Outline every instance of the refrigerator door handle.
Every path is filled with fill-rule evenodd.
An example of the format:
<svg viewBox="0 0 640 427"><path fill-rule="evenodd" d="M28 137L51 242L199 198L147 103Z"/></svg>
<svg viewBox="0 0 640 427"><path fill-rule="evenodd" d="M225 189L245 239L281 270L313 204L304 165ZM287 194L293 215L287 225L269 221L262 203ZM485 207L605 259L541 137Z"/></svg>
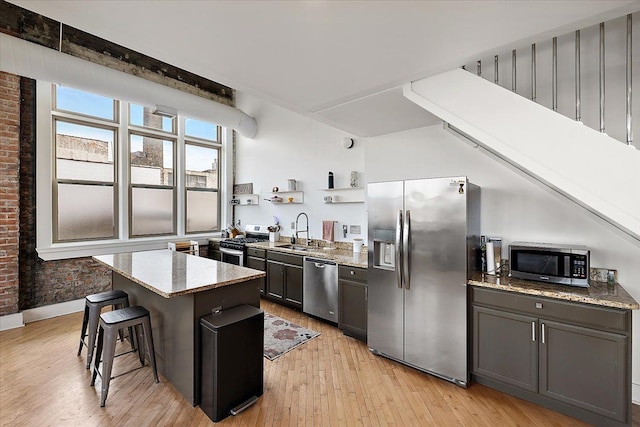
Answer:
<svg viewBox="0 0 640 427"><path fill-rule="evenodd" d="M398 210L396 221L395 246L395 264L397 284L398 288L402 288L402 259L401 255L402 233L403 222L402 219L402 211Z"/></svg>
<svg viewBox="0 0 640 427"><path fill-rule="evenodd" d="M404 285L406 290L410 290L410 237L411 229L410 212L408 209L405 214L405 218L403 232L403 255L403 259Z"/></svg>

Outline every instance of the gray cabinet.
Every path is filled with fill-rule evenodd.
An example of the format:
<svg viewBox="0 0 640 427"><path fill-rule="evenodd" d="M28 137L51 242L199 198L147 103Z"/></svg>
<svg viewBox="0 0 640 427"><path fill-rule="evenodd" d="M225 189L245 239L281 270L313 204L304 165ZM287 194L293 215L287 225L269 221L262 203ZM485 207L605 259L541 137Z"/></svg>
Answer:
<svg viewBox="0 0 640 427"><path fill-rule="evenodd" d="M351 267L340 265L338 269L339 303L339 316L338 325L345 335L351 336L360 340L366 342L367 338L367 301L368 297L367 278L367 269Z"/></svg>
<svg viewBox="0 0 640 427"><path fill-rule="evenodd" d="M629 400L625 392L625 378L628 374L625 368L626 339L624 335L602 331L541 319L539 394L621 421L625 420L625 402Z"/></svg>
<svg viewBox="0 0 640 427"><path fill-rule="evenodd" d="M267 271L266 260L266 249L254 248L249 247L247 250L247 267L250 268L266 272ZM260 291L261 295L264 295L266 291L266 279L261 277L260 282Z"/></svg>
<svg viewBox="0 0 640 427"><path fill-rule="evenodd" d="M302 309L303 287L303 257L298 255L282 253L275 251L267 251L267 273L266 296L271 299L285 304L298 309Z"/></svg>
<svg viewBox="0 0 640 427"><path fill-rule="evenodd" d="M209 241L208 246L207 257L221 262L222 258L220 250L220 242L218 241Z"/></svg>
<svg viewBox="0 0 640 427"><path fill-rule="evenodd" d="M473 306L473 341L474 345L472 373L479 374L534 392L538 392L538 346L534 336L536 327L536 318L504 311L475 306Z"/></svg>
<svg viewBox="0 0 640 427"><path fill-rule="evenodd" d="M475 381L542 405L593 424L618 426L631 424L631 315L628 311L480 288L472 287L472 376Z"/></svg>

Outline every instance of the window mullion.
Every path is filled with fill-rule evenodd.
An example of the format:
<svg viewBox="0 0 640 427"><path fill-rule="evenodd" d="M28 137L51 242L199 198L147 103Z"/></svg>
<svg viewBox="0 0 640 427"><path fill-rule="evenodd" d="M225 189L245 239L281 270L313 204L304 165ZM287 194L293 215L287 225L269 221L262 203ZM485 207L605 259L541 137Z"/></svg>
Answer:
<svg viewBox="0 0 640 427"><path fill-rule="evenodd" d="M176 125L177 129L176 160L176 173L174 174L175 178L176 212L177 229L176 229L178 236L184 236L186 232L185 220L186 216L186 196L185 161L185 118L182 116L178 116Z"/></svg>
<svg viewBox="0 0 640 427"><path fill-rule="evenodd" d="M118 116L120 125L117 137L118 142L117 145L117 177L118 183L117 187L118 197L118 222L119 226L118 235L119 239L124 241L129 240L130 218L130 158L129 136L128 127L128 104L120 101L119 105Z"/></svg>

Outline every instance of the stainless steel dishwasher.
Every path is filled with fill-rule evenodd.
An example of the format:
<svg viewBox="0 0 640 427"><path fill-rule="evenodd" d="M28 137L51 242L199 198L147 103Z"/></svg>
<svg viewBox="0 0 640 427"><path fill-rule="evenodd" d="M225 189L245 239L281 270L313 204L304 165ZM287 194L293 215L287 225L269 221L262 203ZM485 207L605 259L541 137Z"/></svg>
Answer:
<svg viewBox="0 0 640 427"><path fill-rule="evenodd" d="M336 262L309 257L304 257L303 284L303 312L338 324L338 270Z"/></svg>

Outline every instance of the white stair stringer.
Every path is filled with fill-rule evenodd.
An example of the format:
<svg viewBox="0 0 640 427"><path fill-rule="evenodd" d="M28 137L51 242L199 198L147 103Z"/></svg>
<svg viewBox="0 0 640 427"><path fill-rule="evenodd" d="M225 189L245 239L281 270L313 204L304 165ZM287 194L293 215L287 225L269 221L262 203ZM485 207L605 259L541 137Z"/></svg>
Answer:
<svg viewBox="0 0 640 427"><path fill-rule="evenodd" d="M404 85L404 96L472 138L477 143L490 152L572 200L640 242L640 150L620 142L523 97L462 69L456 69Z"/></svg>

